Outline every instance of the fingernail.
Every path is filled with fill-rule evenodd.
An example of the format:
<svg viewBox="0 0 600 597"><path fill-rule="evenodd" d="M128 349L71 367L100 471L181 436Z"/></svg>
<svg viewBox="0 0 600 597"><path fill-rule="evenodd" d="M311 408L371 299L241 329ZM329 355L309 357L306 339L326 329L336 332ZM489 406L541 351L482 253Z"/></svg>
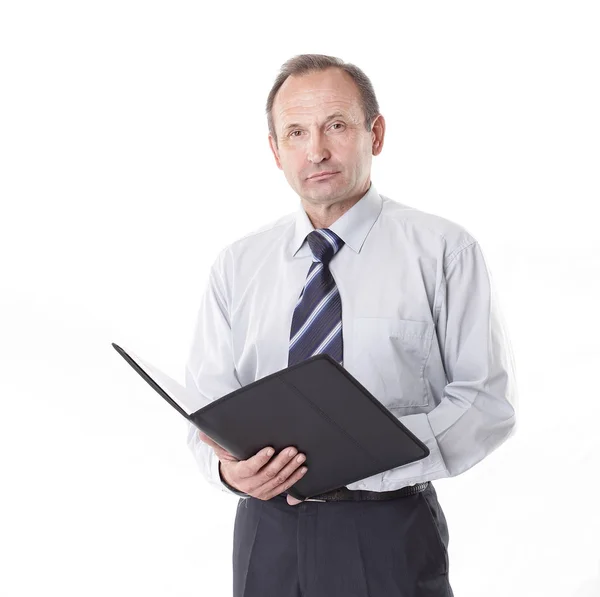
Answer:
<svg viewBox="0 0 600 597"><path fill-rule="evenodd" d="M274 454L274 450L270 448L267 451L267 455L270 456L272 456Z"/></svg>

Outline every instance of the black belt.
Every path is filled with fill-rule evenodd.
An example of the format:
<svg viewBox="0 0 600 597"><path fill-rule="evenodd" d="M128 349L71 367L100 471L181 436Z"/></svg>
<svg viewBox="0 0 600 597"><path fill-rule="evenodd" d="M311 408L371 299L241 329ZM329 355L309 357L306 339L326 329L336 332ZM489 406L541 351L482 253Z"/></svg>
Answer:
<svg viewBox="0 0 600 597"><path fill-rule="evenodd" d="M334 501L350 501L373 500L388 500L413 495L421 492L429 486L429 481L407 486L394 491L386 491L382 492L362 490L351 490L346 487L339 488L308 498L303 501L319 501L323 502Z"/></svg>

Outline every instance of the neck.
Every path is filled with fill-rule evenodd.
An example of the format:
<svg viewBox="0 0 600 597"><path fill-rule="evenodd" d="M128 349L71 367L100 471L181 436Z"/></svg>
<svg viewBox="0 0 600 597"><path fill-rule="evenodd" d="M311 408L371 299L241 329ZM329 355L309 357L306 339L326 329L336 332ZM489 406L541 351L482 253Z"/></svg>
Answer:
<svg viewBox="0 0 600 597"><path fill-rule="evenodd" d="M321 204L311 203L302 198L302 204L305 211L314 228L328 228L340 217L355 205L366 193L370 187L370 179L365 189L349 198L343 199L327 204Z"/></svg>

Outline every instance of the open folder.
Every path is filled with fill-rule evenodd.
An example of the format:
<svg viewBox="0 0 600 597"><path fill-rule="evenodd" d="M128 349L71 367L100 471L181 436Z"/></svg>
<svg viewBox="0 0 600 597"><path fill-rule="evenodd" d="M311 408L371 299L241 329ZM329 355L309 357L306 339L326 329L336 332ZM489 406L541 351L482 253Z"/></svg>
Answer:
<svg viewBox="0 0 600 597"><path fill-rule="evenodd" d="M293 446L306 456L307 473L285 492L302 500L429 456L429 449L344 368L328 354L322 353L260 379L206 404L207 398L193 393L153 366L112 342L113 347L153 389L186 418L239 460L247 460L268 445L275 449L275 457L284 447Z"/></svg>

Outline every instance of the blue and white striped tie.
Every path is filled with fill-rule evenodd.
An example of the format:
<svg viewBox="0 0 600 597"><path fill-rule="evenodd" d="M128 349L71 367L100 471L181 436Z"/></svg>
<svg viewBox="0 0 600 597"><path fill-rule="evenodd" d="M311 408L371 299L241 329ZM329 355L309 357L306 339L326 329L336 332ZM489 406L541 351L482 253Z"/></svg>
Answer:
<svg viewBox="0 0 600 597"><path fill-rule="evenodd" d="M342 308L340 295L328 265L330 261L345 242L333 232L327 228L313 230L307 237L308 243L313 255L313 262L308 272L306 282L294 311L290 335L288 367L317 354L326 353L339 363L343 365L342 322Z"/></svg>

